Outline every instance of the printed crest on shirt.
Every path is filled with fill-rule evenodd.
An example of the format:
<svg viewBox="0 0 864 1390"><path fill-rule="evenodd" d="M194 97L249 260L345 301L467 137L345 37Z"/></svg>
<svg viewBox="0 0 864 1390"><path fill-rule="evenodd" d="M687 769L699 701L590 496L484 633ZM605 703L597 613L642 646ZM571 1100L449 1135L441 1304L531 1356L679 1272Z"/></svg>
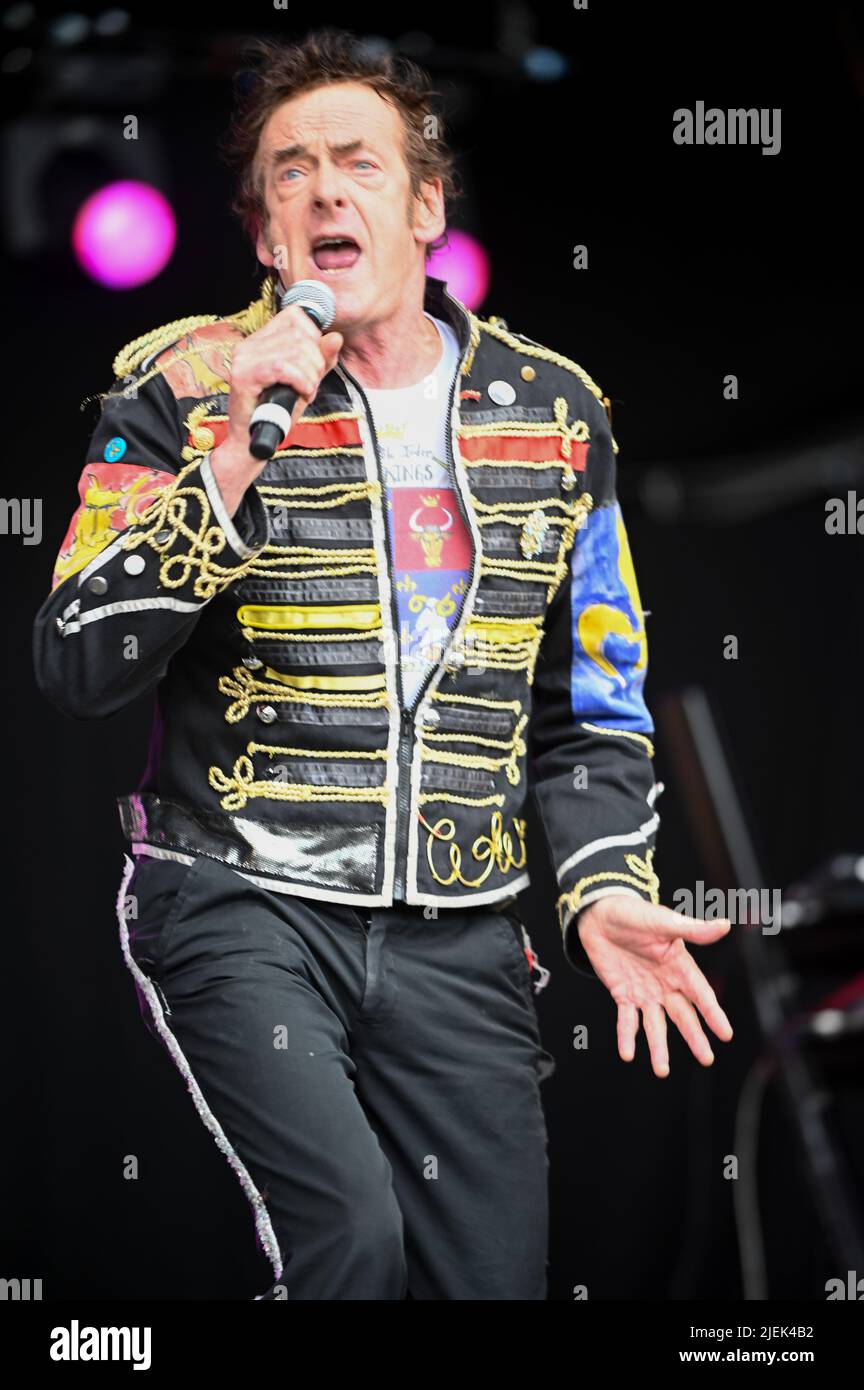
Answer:
<svg viewBox="0 0 864 1390"><path fill-rule="evenodd" d="M454 491L449 487L425 488L400 487L393 490L390 516L392 532L394 565L397 570L468 569L471 558L470 539L464 527Z"/></svg>

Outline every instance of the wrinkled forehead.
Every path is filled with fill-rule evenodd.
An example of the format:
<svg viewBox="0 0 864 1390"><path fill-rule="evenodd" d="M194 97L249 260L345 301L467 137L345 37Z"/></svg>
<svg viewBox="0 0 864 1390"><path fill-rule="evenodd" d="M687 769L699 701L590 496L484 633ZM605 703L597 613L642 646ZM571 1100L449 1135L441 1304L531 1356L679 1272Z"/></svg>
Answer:
<svg viewBox="0 0 864 1390"><path fill-rule="evenodd" d="M360 83L338 83L318 87L288 99L273 110L262 128L256 155L256 175L263 179L285 151L306 150L316 157L359 139L380 154L404 150L404 130L401 114L395 106L371 87Z"/></svg>

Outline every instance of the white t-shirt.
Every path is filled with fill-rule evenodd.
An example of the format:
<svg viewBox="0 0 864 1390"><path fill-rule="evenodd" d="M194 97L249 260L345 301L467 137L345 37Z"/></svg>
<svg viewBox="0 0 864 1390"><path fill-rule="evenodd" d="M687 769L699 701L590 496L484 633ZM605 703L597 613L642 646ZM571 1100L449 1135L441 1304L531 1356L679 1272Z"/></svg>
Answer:
<svg viewBox="0 0 864 1390"><path fill-rule="evenodd" d="M435 370L410 387L383 390L364 388L374 420L385 486L388 527L399 627L398 634L404 705L410 708L429 668L439 660L446 635L457 621L470 569L471 543L451 483L447 465L450 392L460 356L458 339L450 325L427 313L440 332L443 351Z"/></svg>

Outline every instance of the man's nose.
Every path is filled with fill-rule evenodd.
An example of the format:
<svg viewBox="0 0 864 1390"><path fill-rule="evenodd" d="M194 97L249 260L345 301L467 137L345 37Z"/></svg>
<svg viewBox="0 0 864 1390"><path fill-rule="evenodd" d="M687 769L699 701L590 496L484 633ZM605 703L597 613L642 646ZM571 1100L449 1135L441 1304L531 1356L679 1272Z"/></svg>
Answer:
<svg viewBox="0 0 864 1390"><path fill-rule="evenodd" d="M322 164L315 173L313 184L313 197L316 208L320 208L326 205L343 205L345 200L342 186L341 173L331 165Z"/></svg>

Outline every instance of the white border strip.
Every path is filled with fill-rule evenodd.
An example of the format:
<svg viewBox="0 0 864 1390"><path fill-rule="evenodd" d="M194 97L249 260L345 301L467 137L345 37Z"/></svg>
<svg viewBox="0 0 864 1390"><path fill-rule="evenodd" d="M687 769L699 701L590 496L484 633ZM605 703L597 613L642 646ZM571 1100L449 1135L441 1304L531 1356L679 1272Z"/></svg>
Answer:
<svg viewBox="0 0 864 1390"><path fill-rule="evenodd" d="M396 667L401 655L399 635L393 628L393 617L389 541L385 512L387 499L385 481L378 477L375 446L362 398L337 362L335 370L345 386L353 413L358 425L367 483L381 484L381 494L378 501L369 497L373 547L376 559L378 591L382 618L383 663L385 670L385 686L389 701L388 716L389 721L386 768L387 772L382 892L379 898L339 897L331 895L336 900L392 904L395 878L395 850L397 842L399 746L402 713L398 698L399 685Z"/></svg>
<svg viewBox="0 0 864 1390"><path fill-rule="evenodd" d="M123 544L126 534L125 529L107 546L102 549L87 565L82 568L78 575L78 583L76 587L80 588L85 581L92 573L103 565L123 548Z"/></svg>
<svg viewBox="0 0 864 1390"><path fill-rule="evenodd" d="M154 609L167 609L178 612L196 612L203 608L210 600L196 603L168 597L155 597L119 601L83 612L75 620L64 622L64 636L79 631L82 626L107 617L122 613L128 613Z"/></svg>
<svg viewBox="0 0 864 1390"><path fill-rule="evenodd" d="M209 457L205 456L199 461L199 469L207 495L218 522L233 550L243 559L254 556L261 547L251 547L242 539L227 512L225 504L214 475Z"/></svg>
<svg viewBox="0 0 864 1390"><path fill-rule="evenodd" d="M465 594L458 622L449 632L446 644L422 699L415 709L413 720L414 740L410 778L409 821L407 848L408 870L406 880L406 899L409 904L434 903L436 896L419 892L418 877L420 849L418 813L423 771L421 726L424 721L423 711L429 706L445 675L446 663L451 652L457 651L463 635L474 613L475 602L481 579L483 541L474 505L473 495L459 447L458 430L461 423L461 409L459 390L465 364L470 348L470 343L460 355L455 370L455 386L452 378L453 404L444 426L449 435L449 446L453 461L453 481L462 501L468 521L468 529L473 547L473 578ZM497 900L488 894L463 895L448 901L480 903ZM517 880L507 884L508 891L517 891Z"/></svg>
<svg viewBox="0 0 864 1390"><path fill-rule="evenodd" d="M392 906L383 893L375 894L350 893L272 879L239 869L220 860L213 860L258 886L290 896L296 896L346 904L352 906L359 904L386 907ZM418 901L407 906L430 905L443 909L455 906L468 906L500 902L517 893L530 884L530 876L525 873L510 883L482 893L473 893L450 897L431 895L418 895ZM131 848L134 854L192 864L196 856L149 845L143 842L131 842Z"/></svg>
<svg viewBox="0 0 864 1390"><path fill-rule="evenodd" d="M585 859L608 848L645 843L649 834L653 833L660 825L660 814L656 814L641 825L638 830L624 835L603 837L589 843L573 853L556 870L559 884L568 870Z"/></svg>

